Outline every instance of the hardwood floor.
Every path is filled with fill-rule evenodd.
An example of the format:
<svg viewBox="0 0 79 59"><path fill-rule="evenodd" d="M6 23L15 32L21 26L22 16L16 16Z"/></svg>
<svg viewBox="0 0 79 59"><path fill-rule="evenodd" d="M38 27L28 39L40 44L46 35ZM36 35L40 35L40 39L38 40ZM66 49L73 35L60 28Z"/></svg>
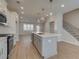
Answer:
<svg viewBox="0 0 79 59"><path fill-rule="evenodd" d="M35 48L31 43L29 40L24 40L23 38L23 40L17 43L16 46L12 51L9 56L9 59L43 59L39 54ZM58 45L58 55L48 58L51 59L79 59L79 46L77 46L67 43L63 42L59 42Z"/></svg>
<svg viewBox="0 0 79 59"><path fill-rule="evenodd" d="M66 42L59 42L58 45L58 59L79 59L79 46L74 45Z"/></svg>
<svg viewBox="0 0 79 59"><path fill-rule="evenodd" d="M65 42L61 41L63 42L58 42L58 50L57 48L58 52L58 55L48 58L51 59L79 59L79 46L78 46Z"/></svg>
<svg viewBox="0 0 79 59"><path fill-rule="evenodd" d="M31 44L28 46L23 46L23 44L19 42L13 50L10 55L10 58L8 59L42 59L32 44ZM27 45L27 44L26 43L26 45Z"/></svg>

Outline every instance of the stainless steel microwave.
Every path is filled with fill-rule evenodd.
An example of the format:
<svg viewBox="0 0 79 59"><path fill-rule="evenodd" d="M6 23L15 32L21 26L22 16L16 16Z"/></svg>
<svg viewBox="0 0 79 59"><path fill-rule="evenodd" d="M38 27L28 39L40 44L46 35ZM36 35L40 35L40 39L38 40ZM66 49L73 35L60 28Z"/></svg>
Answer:
<svg viewBox="0 0 79 59"><path fill-rule="evenodd" d="M5 15L1 14L0 15L0 24L4 24L3 25L7 24L7 19Z"/></svg>

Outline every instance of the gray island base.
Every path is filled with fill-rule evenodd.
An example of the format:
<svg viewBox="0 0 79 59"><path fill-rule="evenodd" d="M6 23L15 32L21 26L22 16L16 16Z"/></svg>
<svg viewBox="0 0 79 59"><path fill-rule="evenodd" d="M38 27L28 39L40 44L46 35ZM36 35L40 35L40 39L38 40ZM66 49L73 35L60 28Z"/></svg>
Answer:
<svg viewBox="0 0 79 59"><path fill-rule="evenodd" d="M53 33L32 33L32 35L33 43L36 48L40 54L42 56L43 56L44 59L46 59L52 56L57 55L57 44L58 38L60 35L61 34Z"/></svg>

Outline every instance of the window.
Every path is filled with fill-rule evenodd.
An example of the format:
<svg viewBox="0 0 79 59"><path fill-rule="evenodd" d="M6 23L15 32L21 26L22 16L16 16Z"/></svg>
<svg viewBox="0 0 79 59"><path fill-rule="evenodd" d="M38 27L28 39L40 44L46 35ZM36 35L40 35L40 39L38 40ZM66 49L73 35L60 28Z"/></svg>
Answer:
<svg viewBox="0 0 79 59"><path fill-rule="evenodd" d="M27 25L25 24L23 24L23 28L25 32L27 29Z"/></svg>
<svg viewBox="0 0 79 59"><path fill-rule="evenodd" d="M30 29L33 30L34 28L33 24L31 24Z"/></svg>
<svg viewBox="0 0 79 59"><path fill-rule="evenodd" d="M40 32L40 26L38 24L36 27L36 32Z"/></svg>
<svg viewBox="0 0 79 59"><path fill-rule="evenodd" d="M34 25L32 24L23 24L23 27L24 31L33 31L34 29Z"/></svg>
<svg viewBox="0 0 79 59"><path fill-rule="evenodd" d="M30 30L30 24L27 24L27 30Z"/></svg>

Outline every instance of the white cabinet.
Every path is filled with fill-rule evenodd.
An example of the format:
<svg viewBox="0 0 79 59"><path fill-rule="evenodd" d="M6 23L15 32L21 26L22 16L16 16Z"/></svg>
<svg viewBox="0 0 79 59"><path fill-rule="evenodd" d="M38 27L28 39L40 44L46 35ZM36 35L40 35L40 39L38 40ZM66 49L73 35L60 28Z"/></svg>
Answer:
<svg viewBox="0 0 79 59"><path fill-rule="evenodd" d="M57 55L57 42L59 34L54 34L56 33L51 34L47 33L48 34L40 34L42 35L34 33L33 38L34 41L33 42L35 46L41 55L42 56L45 58L43 59L48 58L52 56Z"/></svg>
<svg viewBox="0 0 79 59"><path fill-rule="evenodd" d="M41 49L42 45L42 40L40 39L43 39L35 34L34 35L34 44L42 56L42 47Z"/></svg>
<svg viewBox="0 0 79 59"><path fill-rule="evenodd" d="M5 8L7 7L7 3L6 0L0 0L0 7L4 9Z"/></svg>
<svg viewBox="0 0 79 59"><path fill-rule="evenodd" d="M42 39L42 55L46 58L47 58L57 55L57 36L53 37L45 38Z"/></svg>
<svg viewBox="0 0 79 59"><path fill-rule="evenodd" d="M7 59L7 38L5 37L0 37L0 59Z"/></svg>

